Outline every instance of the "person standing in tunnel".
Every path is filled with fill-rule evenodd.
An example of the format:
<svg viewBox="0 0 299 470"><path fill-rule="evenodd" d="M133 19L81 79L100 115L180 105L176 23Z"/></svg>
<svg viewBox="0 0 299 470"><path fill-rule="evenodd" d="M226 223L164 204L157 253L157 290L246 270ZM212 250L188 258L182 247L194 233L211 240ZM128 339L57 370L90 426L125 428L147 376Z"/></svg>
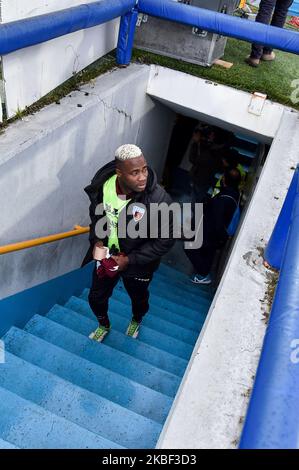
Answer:
<svg viewBox="0 0 299 470"><path fill-rule="evenodd" d="M210 284L212 280L210 273L217 249L223 248L229 236L228 229L239 203L239 185L241 180L241 176L238 169L234 168L226 170L222 179L220 192L207 203L204 204L203 219L203 242L201 247L197 249L185 249L185 253L193 265L196 273L190 280L195 284Z"/></svg>
<svg viewBox="0 0 299 470"><path fill-rule="evenodd" d="M89 304L99 323L98 328L89 336L100 343L109 332L111 327L108 312L108 302L121 276L132 303L132 318L126 333L133 338L137 337L142 319L149 309L149 293L148 289L154 272L158 267L162 256L167 253L174 244L174 240L171 236L172 232L172 218L160 218L156 221L152 221L150 217L151 205L165 203L169 206L172 202L170 197L158 183L155 172L148 166L140 148L129 143L116 149L115 160L107 164L98 171L92 180L90 185L85 188L91 202L89 210L91 220L89 237L90 247L83 261L82 266L93 260L97 260L93 271L92 284L89 295ZM140 223L145 222L145 236L136 236L128 230L129 226L136 228ZM119 235L119 226L125 227L125 234ZM152 233L151 226L152 222L158 225ZM105 235L102 229L106 224L108 228ZM163 238L165 232L170 235ZM101 256L96 255L101 251Z"/></svg>
<svg viewBox="0 0 299 470"><path fill-rule="evenodd" d="M261 0L258 13L256 17L256 21L261 23L282 28L284 27L286 20L288 11L292 4L294 0ZM260 44L252 44L252 48L251 53L246 59L247 64L253 67L258 67L260 63L260 60L267 61L272 61L276 58L275 54L271 48Z"/></svg>
<svg viewBox="0 0 299 470"><path fill-rule="evenodd" d="M221 166L221 156L224 147L230 139L230 133L220 129L209 126L199 126L194 130L189 151L189 159L192 164L191 172L192 188L192 202L202 203L205 202L208 198L207 192L213 184L215 173L219 171Z"/></svg>

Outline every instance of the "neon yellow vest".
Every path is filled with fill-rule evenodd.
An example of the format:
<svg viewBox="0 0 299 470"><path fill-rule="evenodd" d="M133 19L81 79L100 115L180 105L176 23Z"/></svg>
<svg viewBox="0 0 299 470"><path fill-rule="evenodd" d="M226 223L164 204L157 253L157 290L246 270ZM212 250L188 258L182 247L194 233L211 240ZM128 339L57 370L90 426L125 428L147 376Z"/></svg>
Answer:
<svg viewBox="0 0 299 470"><path fill-rule="evenodd" d="M103 201L104 209L106 213L108 226L110 233L108 240L108 246L110 250L113 245L120 251L118 236L118 223L119 215L122 210L130 201L130 199L127 200L119 197L116 191L116 181L117 175L115 174L104 183L103 190Z"/></svg>
<svg viewBox="0 0 299 470"><path fill-rule="evenodd" d="M236 168L239 170L241 177L241 181L239 186L239 190L242 191L244 187L245 177L246 179L246 173L242 165L240 164L238 164ZM221 181L223 177L223 174L218 180L214 188L213 192L212 197L214 197L220 192L221 186Z"/></svg>

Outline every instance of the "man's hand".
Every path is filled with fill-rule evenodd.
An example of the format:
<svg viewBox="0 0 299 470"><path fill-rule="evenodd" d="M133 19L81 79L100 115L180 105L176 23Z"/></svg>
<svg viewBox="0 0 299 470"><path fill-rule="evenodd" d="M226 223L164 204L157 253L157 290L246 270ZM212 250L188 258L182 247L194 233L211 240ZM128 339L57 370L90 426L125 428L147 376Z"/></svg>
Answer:
<svg viewBox="0 0 299 470"><path fill-rule="evenodd" d="M94 244L94 249L97 247L103 247L103 241L98 241L98 242Z"/></svg>
<svg viewBox="0 0 299 470"><path fill-rule="evenodd" d="M103 249L103 243L102 241L98 241L94 246L92 255L94 260L100 260L104 258L105 258L106 254L104 250Z"/></svg>
<svg viewBox="0 0 299 470"><path fill-rule="evenodd" d="M129 263L129 258L127 256L121 255L119 256L113 256L111 257L115 260L119 267L119 271L124 271L127 267Z"/></svg>

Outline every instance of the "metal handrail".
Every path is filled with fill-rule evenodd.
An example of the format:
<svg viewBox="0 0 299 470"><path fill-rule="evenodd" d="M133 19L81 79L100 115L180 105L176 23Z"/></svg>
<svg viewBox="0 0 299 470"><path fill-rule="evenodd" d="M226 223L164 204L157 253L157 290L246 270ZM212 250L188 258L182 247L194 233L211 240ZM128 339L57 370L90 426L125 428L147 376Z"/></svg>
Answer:
<svg viewBox="0 0 299 470"><path fill-rule="evenodd" d="M73 230L43 237L38 238L7 245L0 246L0 255L1 255L18 251L38 246L46 244L60 240L76 236L84 234L89 232L89 227L83 227L79 225L75 225Z"/></svg>

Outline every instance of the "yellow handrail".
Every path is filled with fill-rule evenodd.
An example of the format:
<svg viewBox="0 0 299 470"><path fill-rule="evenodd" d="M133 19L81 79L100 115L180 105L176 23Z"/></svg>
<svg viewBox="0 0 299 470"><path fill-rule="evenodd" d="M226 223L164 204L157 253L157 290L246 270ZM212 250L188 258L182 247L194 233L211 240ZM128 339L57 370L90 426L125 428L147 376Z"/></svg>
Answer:
<svg viewBox="0 0 299 470"><path fill-rule="evenodd" d="M22 250L45 244L64 239L84 234L89 232L89 227L82 227L79 225L75 225L73 230L66 232L56 234L35 239L25 241L7 245L0 247L0 255Z"/></svg>

